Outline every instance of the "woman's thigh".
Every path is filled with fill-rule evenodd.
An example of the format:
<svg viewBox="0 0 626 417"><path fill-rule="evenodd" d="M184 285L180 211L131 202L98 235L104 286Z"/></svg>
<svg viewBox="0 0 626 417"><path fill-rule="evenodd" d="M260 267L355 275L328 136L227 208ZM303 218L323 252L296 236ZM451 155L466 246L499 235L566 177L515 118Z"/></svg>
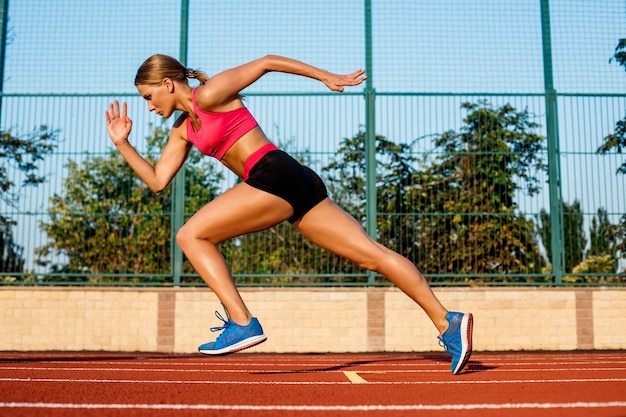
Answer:
<svg viewBox="0 0 626 417"><path fill-rule="evenodd" d="M303 235L317 245L336 254L346 258L367 268L376 268L378 260L390 251L369 237L361 225L351 216L333 202L328 197L307 213L298 221L293 224Z"/></svg>
<svg viewBox="0 0 626 417"><path fill-rule="evenodd" d="M181 229L180 233L186 236L208 240L216 244L238 236L266 229L284 221L292 215L293 209L290 204L281 198L243 183L239 184L221 194L194 214Z"/></svg>

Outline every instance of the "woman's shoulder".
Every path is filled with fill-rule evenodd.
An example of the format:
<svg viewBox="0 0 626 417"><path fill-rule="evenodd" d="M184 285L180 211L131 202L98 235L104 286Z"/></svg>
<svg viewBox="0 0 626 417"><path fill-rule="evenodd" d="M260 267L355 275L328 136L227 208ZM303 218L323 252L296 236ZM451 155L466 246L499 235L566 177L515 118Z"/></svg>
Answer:
<svg viewBox="0 0 626 417"><path fill-rule="evenodd" d="M212 91L211 86L205 83L197 87L192 90L192 99L195 108L196 106L202 110L208 110L215 104L216 100L215 94Z"/></svg>
<svg viewBox="0 0 626 417"><path fill-rule="evenodd" d="M211 79L206 83L194 88L192 94L192 98L195 108L203 111L215 113L230 111L243 106L242 100L242 96L238 94L234 96L224 96L221 91L220 88L212 84L211 83Z"/></svg>

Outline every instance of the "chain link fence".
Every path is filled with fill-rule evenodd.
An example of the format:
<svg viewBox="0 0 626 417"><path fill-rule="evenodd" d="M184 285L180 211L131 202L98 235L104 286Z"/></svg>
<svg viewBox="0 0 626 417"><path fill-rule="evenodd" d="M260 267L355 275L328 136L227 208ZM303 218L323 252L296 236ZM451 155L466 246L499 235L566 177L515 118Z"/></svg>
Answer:
<svg viewBox="0 0 626 417"><path fill-rule="evenodd" d="M202 283L175 244L175 232L199 207L240 180L216 162L193 151L183 173L162 193L156 196L143 186L109 143L103 114L111 100L127 101L133 125L131 141L148 160L157 159L172 122L149 112L132 84L137 67L150 55L163 52L210 75L267 54L285 55L339 73L367 69L368 83L338 95L314 80L272 72L245 91L246 103L272 141L323 175L333 199L357 218L374 238L413 260L434 285L618 285L626 283L626 179L621 145L606 146L611 137L618 137L626 112L626 73L617 56L626 25L626 3L622 0L442 1L410 0L235 1L163 0L85 1L2 0L2 56L0 176L0 281L6 285L197 285ZM388 285L385 279L314 247L286 223L269 230L224 243L221 247L240 285Z"/></svg>

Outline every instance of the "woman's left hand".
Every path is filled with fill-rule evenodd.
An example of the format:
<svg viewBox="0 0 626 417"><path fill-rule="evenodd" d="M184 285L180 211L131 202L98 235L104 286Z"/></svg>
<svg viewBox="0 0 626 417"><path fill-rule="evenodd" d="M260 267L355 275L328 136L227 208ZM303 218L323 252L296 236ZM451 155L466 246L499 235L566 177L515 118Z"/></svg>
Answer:
<svg viewBox="0 0 626 417"><path fill-rule="evenodd" d="M132 128L132 121L127 115L127 104L123 102L121 113L119 103L116 99L114 102L109 105L109 110L105 112L105 116L107 124L107 129L110 137L115 146L118 146L127 142Z"/></svg>

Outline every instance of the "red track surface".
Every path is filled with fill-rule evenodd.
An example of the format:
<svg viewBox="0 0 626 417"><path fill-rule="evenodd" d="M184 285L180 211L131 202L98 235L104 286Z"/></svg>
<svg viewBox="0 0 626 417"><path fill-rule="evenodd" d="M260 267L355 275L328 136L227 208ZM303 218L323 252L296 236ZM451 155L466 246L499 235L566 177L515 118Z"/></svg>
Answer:
<svg viewBox="0 0 626 417"><path fill-rule="evenodd" d="M540 353L474 354L465 373L455 376L449 372L449 358L443 354L333 354L298 355L239 354L225 357L167 355L79 354L34 354L8 353L0 354L0 416L123 416L127 417L152 416L326 416L543 416L626 416L626 352L566 353Z"/></svg>

